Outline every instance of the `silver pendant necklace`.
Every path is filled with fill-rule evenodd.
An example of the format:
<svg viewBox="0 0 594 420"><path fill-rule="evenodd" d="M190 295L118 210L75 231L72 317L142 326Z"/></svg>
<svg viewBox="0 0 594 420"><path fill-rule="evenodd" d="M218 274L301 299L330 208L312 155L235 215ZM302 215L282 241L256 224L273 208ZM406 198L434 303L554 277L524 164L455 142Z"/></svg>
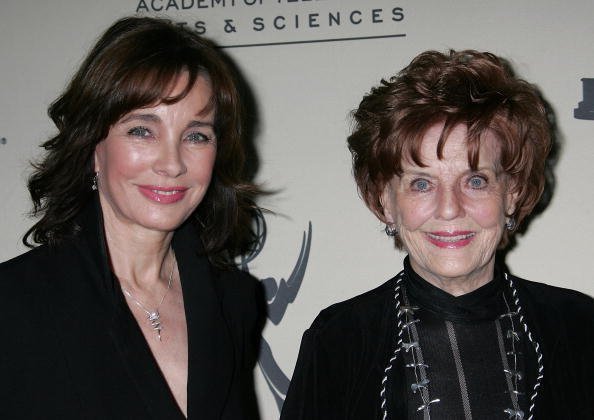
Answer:
<svg viewBox="0 0 594 420"><path fill-rule="evenodd" d="M127 297L146 314L148 320L153 330L156 332L158 341L161 341L161 332L163 328L161 324L159 309L164 300L172 286L173 275L175 266L175 260L172 249L170 247L170 252L172 257L171 268L168 280L167 288L165 292L157 305L154 310L150 310L141 302L137 299L122 285L121 286L122 290L126 297Z"/></svg>

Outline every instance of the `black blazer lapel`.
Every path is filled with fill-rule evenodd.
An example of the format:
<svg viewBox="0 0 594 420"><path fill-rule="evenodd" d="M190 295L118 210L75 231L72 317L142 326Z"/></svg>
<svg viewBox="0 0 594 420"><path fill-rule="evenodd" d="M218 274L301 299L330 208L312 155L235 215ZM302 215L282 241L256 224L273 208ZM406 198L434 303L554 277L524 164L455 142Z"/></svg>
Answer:
<svg viewBox="0 0 594 420"><path fill-rule="evenodd" d="M188 334L188 419L220 419L229 394L234 373L234 350L232 338L222 309L221 298L214 284L218 279L206 256L200 254L202 246L193 227L188 223L175 234L173 244L176 255L183 290Z"/></svg>
<svg viewBox="0 0 594 420"><path fill-rule="evenodd" d="M64 321L76 332L64 337L66 350L76 347L77 351L67 352L73 358L85 358L79 363L72 359L75 383L87 387L89 382L93 384L86 394L86 399L93 400L93 387L113 387L121 396L112 397L121 399L121 418L126 418L126 412L131 416L147 416L157 419L177 419L183 416L135 320L126 303L118 282L111 272L104 234L102 218L98 199L94 199L77 220L81 231L73 243L80 264L72 264L70 253L61 265L70 281L66 283L70 289L60 295L68 297L63 305ZM79 367L95 363L99 375L107 376L110 371L113 377L94 382ZM97 401L90 402L90 406L101 405L101 399L97 396ZM96 389L95 394L101 395L103 391ZM105 372L99 371L103 365Z"/></svg>
<svg viewBox="0 0 594 420"><path fill-rule="evenodd" d="M75 383L88 382L82 387L92 395L93 386L114 386L122 392L122 408L134 418L149 416L156 419L183 419L182 414L137 324L126 303L118 283L111 272L98 199L94 199L76 220L80 231L60 264L63 276L72 279L63 283L61 313L65 324L75 333L62 335L66 357L84 358L79 362L70 359ZM202 248L196 229L188 222L174 234L173 245L178 264L184 298L188 335L188 419L220 419L229 395L234 374L235 358L233 342L222 307L222 299L215 286L218 276L211 267L206 256L200 255ZM99 367L111 361L120 367L113 379L119 384L111 384L108 377L94 385L88 371L81 371L79 367L92 362L93 357L100 359ZM100 398L87 394L90 406L101 406ZM81 263L72 264L73 253ZM113 369L105 368L105 376ZM81 337L88 337L88 342L81 341Z"/></svg>
<svg viewBox="0 0 594 420"><path fill-rule="evenodd" d="M153 356L137 323L126 304L123 302L113 316L110 332L119 354L136 389L152 418L159 419L183 419L184 417L175 400Z"/></svg>

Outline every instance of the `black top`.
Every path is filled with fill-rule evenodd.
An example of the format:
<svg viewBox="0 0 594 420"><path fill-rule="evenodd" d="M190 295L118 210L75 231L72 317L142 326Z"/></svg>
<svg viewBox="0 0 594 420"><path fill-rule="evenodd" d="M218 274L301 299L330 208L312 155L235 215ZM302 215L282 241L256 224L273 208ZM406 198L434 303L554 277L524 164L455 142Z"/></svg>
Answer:
<svg viewBox="0 0 594 420"><path fill-rule="evenodd" d="M96 200L86 209L77 222L81 229L76 237L55 247L41 246L0 265L0 288L3 297L0 311L3 327L0 350L0 419L183 419L182 415L133 315L126 303L120 287L110 273L99 206ZM258 281L236 270L216 270L201 253L202 248L193 225L185 224L174 235L173 244L181 279L188 332L188 380L187 411L189 419L250 419L256 417L252 372L256 358L259 334L259 314L257 309Z"/></svg>
<svg viewBox="0 0 594 420"><path fill-rule="evenodd" d="M454 296L433 285L425 280L412 269L408 256L403 262L405 275L404 283L410 299L422 307L425 311L437 315L444 320L462 324L472 324L494 320L507 310L502 295L503 291L507 288L501 275L500 270L496 270L493 279L484 285L473 291L459 296Z"/></svg>
<svg viewBox="0 0 594 420"><path fill-rule="evenodd" d="M400 363L404 363L407 388L407 410L409 419L422 419L429 414L432 418L473 419L508 419L511 414L526 415L529 411L526 390L532 391L538 371L535 352L523 332L519 316L501 316L515 309L509 287L498 270L492 280L472 292L456 297L427 282L412 270L407 257L404 264L403 289L404 299L415 309L413 314L403 314L410 322L403 332L403 341L416 342L419 346L404 352Z"/></svg>
<svg viewBox="0 0 594 420"><path fill-rule="evenodd" d="M321 312L311 326L304 334L295 370L281 416L281 420L350 419L382 419L381 397L382 383L386 369L398 342L397 312L394 300L398 275L378 288L344 302L333 305ZM534 419L594 419L594 363L594 300L579 292L527 281L508 275L514 285L525 322L542 355L543 377L535 400ZM501 314L499 294L506 280L501 276L496 276L493 282L461 299L446 296L425 300L437 291L424 281L409 284L409 299L426 305L425 314L428 320L436 313L452 312L447 316L453 325L459 348L473 347L474 323L494 323L493 314ZM411 383L400 351L388 376L387 399L390 419L406 419L412 402L408 396ZM447 378L434 379L433 385L449 403L456 395L462 402L456 365L451 367ZM486 374L492 367L479 362L480 353L465 352L473 356L461 362L469 382L489 388L489 384L482 384L478 374ZM446 347L448 351L438 365L452 358L450 339L441 338L446 345L421 344L422 348L437 355L436 349ZM473 401L482 396L483 389L475 387L469 391L471 409L482 405ZM491 396L507 388L505 375L496 373L503 386L495 384ZM510 418L506 412L493 417L478 411L474 418ZM537 378L525 377L524 388L529 393ZM508 326L503 324L507 319L502 317L502 331L506 341ZM442 416L433 411L433 419L453 418L446 413ZM527 372L536 371L533 365L523 367ZM490 353L485 355L489 360L498 358ZM439 397L429 387L432 399ZM498 346L492 343L488 347L499 351ZM437 410L438 403L433 403L430 410ZM475 322L465 323L471 317ZM445 389L451 385L453 390Z"/></svg>

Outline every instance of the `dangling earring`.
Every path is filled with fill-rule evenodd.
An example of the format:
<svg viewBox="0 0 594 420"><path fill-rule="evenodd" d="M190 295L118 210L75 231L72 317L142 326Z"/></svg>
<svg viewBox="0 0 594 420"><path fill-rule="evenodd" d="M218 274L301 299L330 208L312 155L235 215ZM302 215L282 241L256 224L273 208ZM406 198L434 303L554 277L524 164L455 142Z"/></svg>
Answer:
<svg viewBox="0 0 594 420"><path fill-rule="evenodd" d="M95 172L95 173L92 179L92 185L91 187L93 191L99 190L98 189L98 172Z"/></svg>
<svg viewBox="0 0 594 420"><path fill-rule="evenodd" d="M398 230L396 226L387 224L385 228L385 232L387 236L392 237L396 236L398 234Z"/></svg>
<svg viewBox="0 0 594 420"><path fill-rule="evenodd" d="M513 231L515 229L516 225L515 219L512 217L508 219L505 224L506 227L509 231Z"/></svg>

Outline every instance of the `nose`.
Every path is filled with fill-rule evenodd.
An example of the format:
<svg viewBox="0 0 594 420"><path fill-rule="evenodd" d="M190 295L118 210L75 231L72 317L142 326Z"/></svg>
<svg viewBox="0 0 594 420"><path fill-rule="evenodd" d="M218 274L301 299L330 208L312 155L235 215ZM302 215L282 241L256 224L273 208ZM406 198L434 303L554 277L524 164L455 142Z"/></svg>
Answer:
<svg viewBox="0 0 594 420"><path fill-rule="evenodd" d="M181 144L175 141L167 141L160 144L158 156L154 163L153 168L155 172L161 175L173 178L177 177L185 173L187 170L182 154L181 148Z"/></svg>
<svg viewBox="0 0 594 420"><path fill-rule="evenodd" d="M438 191L437 206L436 213L437 211L437 216L443 220L452 220L464 216L464 209L462 201L461 192L455 188L443 188Z"/></svg>

